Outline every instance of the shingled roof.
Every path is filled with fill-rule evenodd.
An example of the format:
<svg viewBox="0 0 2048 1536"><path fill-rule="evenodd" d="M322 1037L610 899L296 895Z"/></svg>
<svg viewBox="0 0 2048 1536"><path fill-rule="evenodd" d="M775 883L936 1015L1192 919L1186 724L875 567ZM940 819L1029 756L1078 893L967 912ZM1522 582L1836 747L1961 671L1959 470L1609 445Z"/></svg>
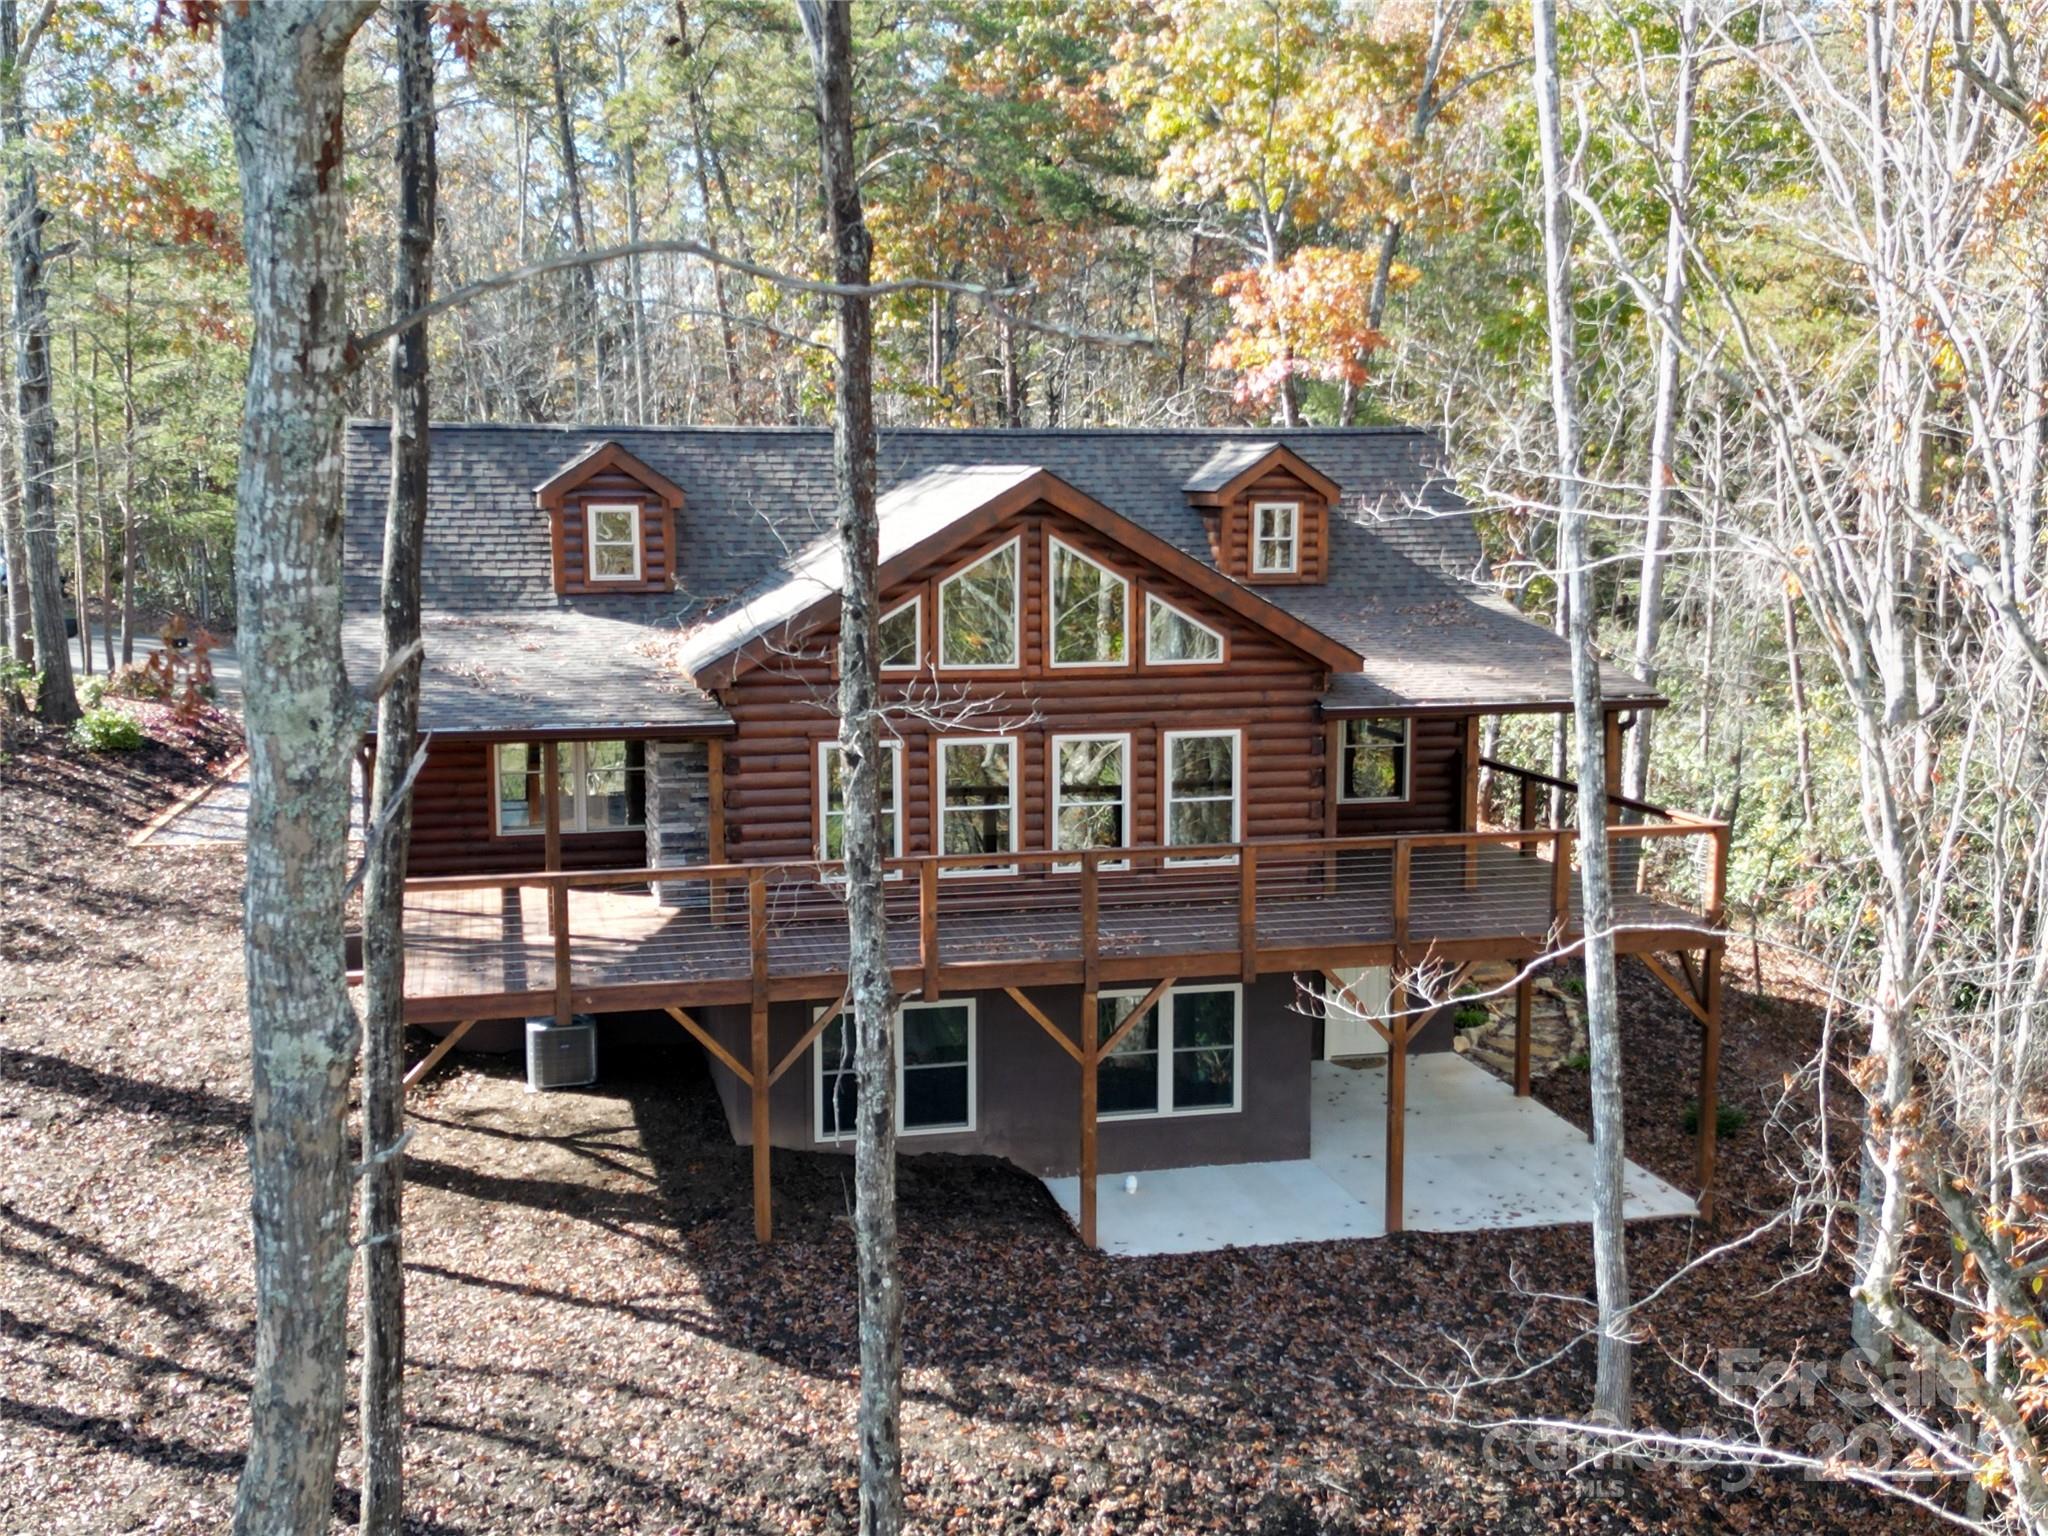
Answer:
<svg viewBox="0 0 2048 1536"><path fill-rule="evenodd" d="M831 435L826 429L447 424L434 427L423 575L430 671L422 724L444 731L596 730L609 723L693 730L730 728L717 703L682 681L649 644L728 619L744 604L786 587L832 523ZM1184 487L1282 443L1343 490L1332 512L1327 586L1259 588L1259 596L1366 658L1363 672L1335 680L1330 707L1541 707L1570 699L1569 656L1558 638L1484 597L1469 581L1482 567L1480 544L1432 432L1377 427L1289 429L883 429L878 468L884 493L940 466L1038 466L1198 561L1211 563L1207 532ZM554 591L547 516L535 507L534 488L604 442L615 442L687 491L674 593L560 596ZM347 432L345 588L350 673L362 682L375 675L375 620L388 466L388 427L360 421ZM1648 696L1641 683L1607 668L1609 692L1617 701Z"/></svg>

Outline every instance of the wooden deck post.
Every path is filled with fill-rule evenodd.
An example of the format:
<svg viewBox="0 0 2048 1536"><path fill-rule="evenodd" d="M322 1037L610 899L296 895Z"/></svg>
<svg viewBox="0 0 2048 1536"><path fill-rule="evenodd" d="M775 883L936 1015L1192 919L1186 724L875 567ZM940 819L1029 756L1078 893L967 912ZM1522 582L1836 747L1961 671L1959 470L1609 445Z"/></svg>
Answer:
<svg viewBox="0 0 2048 1536"><path fill-rule="evenodd" d="M1723 951L1717 947L1705 951L1702 962L1702 999L1704 1012L1697 1134L1699 1208L1702 1219L1712 1219L1714 1200L1712 1185L1716 1160L1718 1066L1723 984L1722 971Z"/></svg>
<svg viewBox="0 0 2048 1536"><path fill-rule="evenodd" d="M1570 829L1561 828L1552 833L1553 862L1551 898L1552 928L1560 939L1570 931L1570 895L1571 853L1574 835Z"/></svg>
<svg viewBox="0 0 2048 1536"><path fill-rule="evenodd" d="M1079 940L1084 992L1091 998L1099 986L1100 963L1099 942L1099 857L1093 849L1082 853L1079 925ZM1090 1005L1088 1030L1094 1030Z"/></svg>
<svg viewBox="0 0 2048 1536"><path fill-rule="evenodd" d="M771 1151L768 973L767 960L765 871L757 868L749 873L749 942L752 991L750 1017L751 1124L754 1216L757 1240L765 1244L772 1239Z"/></svg>
<svg viewBox="0 0 2048 1536"><path fill-rule="evenodd" d="M923 1001L934 1002L939 999L940 950L938 932L939 893L937 864L928 858L919 865L919 955L922 972L921 988Z"/></svg>
<svg viewBox="0 0 2048 1536"><path fill-rule="evenodd" d="M1099 1027L1096 992L1091 987L1083 992L1081 1003L1080 1037L1081 1042L1079 1209L1081 1239L1091 1249L1098 1245L1097 1214L1098 1154L1098 1101Z"/></svg>
<svg viewBox="0 0 2048 1536"><path fill-rule="evenodd" d="M1240 981L1248 985L1258 976L1257 891L1257 849L1246 844L1240 851L1239 935L1240 945Z"/></svg>
<svg viewBox="0 0 2048 1536"><path fill-rule="evenodd" d="M1385 1231L1390 1234L1404 1230L1405 1116L1407 1061L1410 1033L1407 1015L1407 993L1397 951L1390 1000L1385 1152Z"/></svg>
<svg viewBox="0 0 2048 1536"><path fill-rule="evenodd" d="M1533 978L1525 972L1516 984L1515 995L1516 1011L1514 1045L1514 1092L1517 1097L1527 1097L1531 1091L1531 1048L1533 993Z"/></svg>
<svg viewBox="0 0 2048 1536"><path fill-rule="evenodd" d="M562 868L559 780L559 746L555 741L542 743L543 806L544 822L544 869L551 874ZM549 933L555 933L557 918L555 909L551 904L549 915Z"/></svg>
<svg viewBox="0 0 2048 1536"><path fill-rule="evenodd" d="M1480 719L1477 715L1466 717L1464 733L1461 831L1475 832L1479 831L1481 762L1480 745ZM1479 846L1475 843L1466 846L1464 865L1464 885L1466 890L1475 890L1479 882Z"/></svg>
<svg viewBox="0 0 2048 1536"><path fill-rule="evenodd" d="M566 876L556 875L551 881L549 888L549 913L553 944L554 990L555 1017L557 1025L567 1025L571 1019L571 989L573 974L569 912L569 894Z"/></svg>

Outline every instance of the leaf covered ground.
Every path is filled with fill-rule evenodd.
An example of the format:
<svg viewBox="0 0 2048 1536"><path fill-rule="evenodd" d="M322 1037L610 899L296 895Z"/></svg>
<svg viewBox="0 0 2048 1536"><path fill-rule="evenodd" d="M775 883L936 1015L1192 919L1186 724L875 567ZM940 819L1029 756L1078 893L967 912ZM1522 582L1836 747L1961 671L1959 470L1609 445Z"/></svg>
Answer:
<svg viewBox="0 0 2048 1536"><path fill-rule="evenodd" d="M1585 1229L1387 1239L1131 1262L1085 1251L1037 1183L997 1163L911 1159L903 1177L909 1494L918 1528L935 1531L1876 1532L1925 1526L1841 1484L1676 1468L1570 1473L1554 1452L1472 1426L1506 1416L1577 1410L1589 1393L1590 1353L1458 1402L1414 1384L1542 1356L1572 1337L1584 1314L1564 1300L1590 1287ZM752 1242L746 1155L733 1146L695 1049L673 1027L608 1034L598 1090L530 1098L511 1061L460 1057L419 1093L408 1209L410 1509L423 1532L835 1531L853 1528L854 1301L847 1165L836 1159L777 1154L778 1243ZM29 740L0 769L0 854L5 882L0 1027L0 1531L213 1532L224 1527L244 1441L252 1321L242 1139L247 1097L238 928L240 861L233 852L126 848L126 836L228 746L202 731L175 749L96 759L57 739ZM1637 1380L1644 1412L1671 1426L1708 1422L1709 1397L1670 1357L1699 1364L1719 1348L1837 1357L1848 1345L1838 1276L1781 1282L1801 1252L1773 1240L1680 1284L1655 1306ZM1727 1146L1721 1236L1775 1201L1762 1112L1818 1027L1801 1006L1759 998L1737 970L1723 1083L1751 1121ZM1632 1156L1687 1182L1695 1026L1634 967L1627 968ZM1639 1285L1663 1277L1715 1235L1685 1222L1634 1228L1630 1261ZM1555 1108L1583 1116L1584 1075L1564 1071L1543 1086ZM344 1450L336 1525L352 1516L353 1450Z"/></svg>

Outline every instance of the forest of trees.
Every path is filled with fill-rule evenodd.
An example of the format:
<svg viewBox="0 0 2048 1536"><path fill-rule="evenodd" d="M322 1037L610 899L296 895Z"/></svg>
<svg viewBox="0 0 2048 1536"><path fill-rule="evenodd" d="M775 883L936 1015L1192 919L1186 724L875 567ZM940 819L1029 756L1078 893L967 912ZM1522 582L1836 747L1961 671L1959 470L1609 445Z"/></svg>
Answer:
<svg viewBox="0 0 2048 1536"><path fill-rule="evenodd" d="M1413 422L1441 428L1490 555L1474 578L1564 632L1576 589L1582 639L1664 688L1673 707L1633 734L1624 787L1733 822L1732 919L1747 944L1819 957L1843 1047L1788 1087L1778 1116L1796 1250L1841 1266L1859 1340L1940 1373L1961 1411L1915 1428L1959 1510L2048 1530L2040 1126L2048 1016L2048 522L2048 2L1872 0L1853 8L1614 0L1563 7L1477 0L903 1L852 11L858 199L872 243L873 414L881 424L1088 425ZM437 418L690 423L831 421L842 315L816 284L837 271L819 169L818 83L797 9L753 0L550 0L509 8L437 5L439 137L430 365ZM210 6L63 4L24 20L0 13L14 286L7 485L8 622L30 660L28 573L53 560L67 614L108 625L107 668L165 611L233 629L236 448L252 341L241 183ZM346 249L320 255L348 278L333 302L363 361L339 383L351 414L391 413L383 352L398 239L396 33L385 11L340 40ZM1569 743L1546 728L1513 748L1563 764Z"/></svg>

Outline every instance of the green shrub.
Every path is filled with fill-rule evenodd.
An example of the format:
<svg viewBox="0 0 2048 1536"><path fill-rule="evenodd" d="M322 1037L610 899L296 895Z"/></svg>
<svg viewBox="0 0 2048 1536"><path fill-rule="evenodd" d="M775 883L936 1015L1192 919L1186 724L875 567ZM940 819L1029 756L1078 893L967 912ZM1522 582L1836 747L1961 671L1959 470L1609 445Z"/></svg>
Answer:
<svg viewBox="0 0 2048 1536"><path fill-rule="evenodd" d="M1738 1106L1727 1102L1719 1102L1716 1107L1716 1136L1721 1137L1731 1136L1746 1126L1748 1117L1746 1112ZM1699 1123L1699 1103L1695 1100L1688 1103L1682 1115L1682 1128L1688 1134L1697 1133Z"/></svg>
<svg viewBox="0 0 2048 1536"><path fill-rule="evenodd" d="M1584 1051L1578 1051L1565 1056L1560 1063L1561 1067L1570 1070L1584 1071L1590 1069L1590 1055Z"/></svg>
<svg viewBox="0 0 2048 1536"><path fill-rule="evenodd" d="M1458 1008L1452 1016L1454 1025L1461 1030L1476 1028L1487 1023L1490 1017L1489 1010L1482 1005L1468 1004Z"/></svg>
<svg viewBox="0 0 2048 1536"><path fill-rule="evenodd" d="M1575 974L1560 977L1557 984L1561 992L1572 998L1582 1000L1585 995L1585 985L1583 979Z"/></svg>
<svg viewBox="0 0 2048 1536"><path fill-rule="evenodd" d="M140 726L128 716L111 709L95 708L82 716L73 729L74 740L90 750L99 752L139 750L145 743L146 738Z"/></svg>
<svg viewBox="0 0 2048 1536"><path fill-rule="evenodd" d="M78 687L78 697L83 707L88 710L97 710L103 702L111 681L108 677L102 674L97 674L84 680Z"/></svg>

